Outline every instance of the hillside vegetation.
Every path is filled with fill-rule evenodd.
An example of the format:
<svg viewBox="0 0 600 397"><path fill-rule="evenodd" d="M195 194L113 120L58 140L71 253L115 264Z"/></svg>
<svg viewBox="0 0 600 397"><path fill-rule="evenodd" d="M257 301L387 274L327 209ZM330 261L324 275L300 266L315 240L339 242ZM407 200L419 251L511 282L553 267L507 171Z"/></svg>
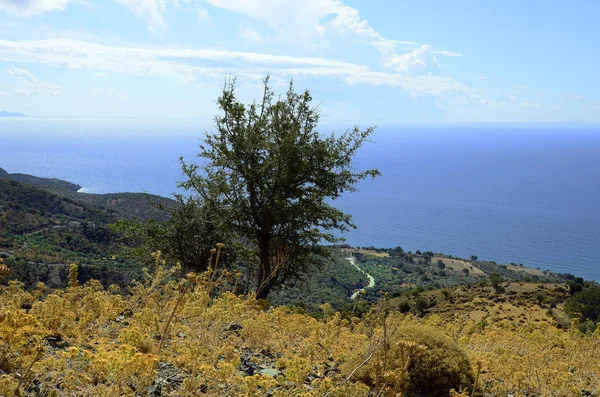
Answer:
<svg viewBox="0 0 600 397"><path fill-rule="evenodd" d="M600 356L600 291L596 284L568 274L558 274L517 265L458 258L431 252L405 252L399 247L391 249L357 249L347 246L320 247L326 256L294 283L285 283L269 295L269 300L258 299L253 291L251 269L241 261L226 262L228 251L220 243L211 252L206 272L189 273L157 251L148 262L125 256L112 224L120 219L162 225L175 201L135 194L87 195L29 178L30 183L5 176L0 178L0 396L304 396L384 396L595 396L600 392L600 362L589 358ZM375 285L368 289L368 274L375 279ZM349 298L356 290L362 290L357 299ZM349 264L353 257L359 268Z"/></svg>
<svg viewBox="0 0 600 397"><path fill-rule="evenodd" d="M136 193L126 193L99 195L77 193L79 186L65 181L42 178L21 174L10 174L0 169L0 255L13 270L13 276L22 281L30 288L40 281L46 282L52 288L64 285L68 266L72 262L79 263L83 275L100 279L107 285L114 283L125 285L141 275L141 265L129 260L112 258L120 246L109 226L121 218L134 221L165 220L168 216L167 210L175 206L175 201L162 197Z"/></svg>
<svg viewBox="0 0 600 397"><path fill-rule="evenodd" d="M462 395L565 396L594 395L600 388L600 362L589 358L600 355L600 333L587 334L559 329L549 321L511 321L500 317L484 325L458 313L453 316L428 315L423 319L399 313L391 300L385 299L360 318L333 312L328 304L322 305L321 319L295 312L287 307L268 307L252 295L239 295L235 293L236 276L216 266L206 274L178 277L178 268L165 269L157 254L157 268L141 283L135 283L125 292L115 286L105 289L95 280L80 286L77 281L77 266L70 267L69 286L48 294L41 282L34 290L25 291L21 283L14 281L0 288L0 340L0 395L60 396L65 395L96 396L347 396L445 396L462 390Z"/></svg>

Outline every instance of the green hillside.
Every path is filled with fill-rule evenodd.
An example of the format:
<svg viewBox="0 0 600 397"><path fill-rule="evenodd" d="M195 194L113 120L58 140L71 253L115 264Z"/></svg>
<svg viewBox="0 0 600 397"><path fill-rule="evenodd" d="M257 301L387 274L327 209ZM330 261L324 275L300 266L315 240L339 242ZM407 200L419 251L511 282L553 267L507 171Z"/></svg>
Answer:
<svg viewBox="0 0 600 397"><path fill-rule="evenodd" d="M13 276L33 287L37 281L47 282L52 288L64 285L68 265L73 262L80 263L82 280L97 278L108 284L113 283L126 284L141 275L141 265L131 261L113 258L119 247L109 225L119 220L144 221L152 219L160 221L168 219L168 210L176 205L174 200L142 193L125 193L98 195L78 193L79 185L57 179L40 178L23 174L9 174L0 168L0 254L13 269Z"/></svg>

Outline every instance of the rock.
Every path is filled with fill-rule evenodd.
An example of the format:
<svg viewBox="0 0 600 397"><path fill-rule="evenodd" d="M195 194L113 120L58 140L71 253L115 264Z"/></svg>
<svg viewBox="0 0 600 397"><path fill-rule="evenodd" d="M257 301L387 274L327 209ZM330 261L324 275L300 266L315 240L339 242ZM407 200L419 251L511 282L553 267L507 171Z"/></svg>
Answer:
<svg viewBox="0 0 600 397"><path fill-rule="evenodd" d="M56 335L52 336L46 336L45 339L46 343L47 343L54 348L59 349L64 349L70 346L68 342L64 341L60 335Z"/></svg>
<svg viewBox="0 0 600 397"><path fill-rule="evenodd" d="M263 350L256 352L246 348L241 351L240 363L238 370L245 376L252 376L256 374L261 374L262 371L266 371L267 376L276 376L282 373L274 369L277 360L282 354L274 354L269 351ZM278 374L272 375L274 370Z"/></svg>
<svg viewBox="0 0 600 397"><path fill-rule="evenodd" d="M234 323L230 323L225 329L224 331L229 333L230 332L237 332L244 328L240 324Z"/></svg>
<svg viewBox="0 0 600 397"><path fill-rule="evenodd" d="M169 367L169 363L165 362L159 362L157 365L158 369L160 370L164 370L164 369Z"/></svg>
<svg viewBox="0 0 600 397"><path fill-rule="evenodd" d="M187 375L184 371L179 368L174 366L167 362L159 362L157 365L157 373L153 385L148 390L148 396L155 397L168 395L182 384Z"/></svg>
<svg viewBox="0 0 600 397"><path fill-rule="evenodd" d="M281 372L273 368L263 368L265 369L261 369L259 372L260 375L275 377L282 374Z"/></svg>
<svg viewBox="0 0 600 397"><path fill-rule="evenodd" d="M245 376L252 376L260 371L260 367L258 365L251 361L251 356L250 358L246 358L242 357L241 362L238 368L244 375Z"/></svg>

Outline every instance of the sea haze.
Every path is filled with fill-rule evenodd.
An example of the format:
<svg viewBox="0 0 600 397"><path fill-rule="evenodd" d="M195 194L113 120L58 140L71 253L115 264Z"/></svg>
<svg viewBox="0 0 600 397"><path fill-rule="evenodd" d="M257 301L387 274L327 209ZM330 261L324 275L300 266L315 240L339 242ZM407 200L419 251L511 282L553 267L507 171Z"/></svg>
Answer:
<svg viewBox="0 0 600 397"><path fill-rule="evenodd" d="M572 273L588 279L600 280L600 125L509 124L470 124L466 125L408 126L380 127L356 159L356 170L377 167L384 176L360 183L358 192L347 194L337 200L336 205L353 214L357 229L345 235L351 245L386 247L402 246L406 250L429 250L467 257L473 254L500 263L522 263L527 266ZM179 165L179 155L193 161L203 132L211 124L191 121L164 121L53 119L28 119L0 119L0 166L8 171L60 178L80 184L93 193L143 191L167 196L176 190L176 182L183 179Z"/></svg>

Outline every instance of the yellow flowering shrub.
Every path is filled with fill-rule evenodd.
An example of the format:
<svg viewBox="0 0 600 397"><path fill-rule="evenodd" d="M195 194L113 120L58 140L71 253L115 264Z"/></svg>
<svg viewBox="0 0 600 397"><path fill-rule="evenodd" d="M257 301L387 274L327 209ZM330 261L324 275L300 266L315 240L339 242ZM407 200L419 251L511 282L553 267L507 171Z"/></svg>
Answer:
<svg viewBox="0 0 600 397"><path fill-rule="evenodd" d="M591 357L600 357L600 335L587 335L558 329L547 323L527 323L520 325L499 321L485 327L458 318L443 321L438 317L419 319L377 306L362 318L343 319L324 304L322 320L300 314L286 307L267 308L252 295L240 296L230 292L214 293L219 280L236 276L229 274L180 275L178 266L167 270L157 255L157 267L145 282L133 284L127 292L113 286L105 289L95 280L80 286L73 277L67 288L47 294L42 284L32 291L25 291L21 283L11 281L0 289L0 396L26 395L37 396L254 396L345 397L432 395L470 396L475 385L477 395L511 395L580 396L584 390L594 393L600 390L600 364Z"/></svg>

